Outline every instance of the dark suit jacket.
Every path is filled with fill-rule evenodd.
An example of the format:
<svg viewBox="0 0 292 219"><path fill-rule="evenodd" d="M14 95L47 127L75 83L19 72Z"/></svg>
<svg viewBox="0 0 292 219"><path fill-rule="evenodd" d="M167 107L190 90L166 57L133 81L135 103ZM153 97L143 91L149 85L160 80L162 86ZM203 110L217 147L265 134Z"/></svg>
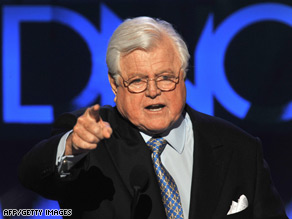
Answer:
<svg viewBox="0 0 292 219"><path fill-rule="evenodd" d="M73 209L73 218L107 218L130 219L131 205L133 197L133 189L129 179L134 167L141 165L149 180L147 186L141 194L136 211L136 218L166 219L159 188L153 168L149 150L139 132L129 121L121 117L116 108L105 107L100 110L101 117L112 125L113 133L110 139L104 140L71 170L71 175L61 179L57 172L55 164L57 146L62 135L73 127L78 117L83 113L84 109L61 116L55 123L52 137L39 143L24 157L19 169L19 178L23 185L47 198L58 200L61 208ZM263 159L260 141L229 123L220 119L197 112L187 106L185 107L192 121L194 133L194 158L189 219L246 218L287 218L280 199L272 184L268 168ZM242 193L248 198L249 207L242 212L227 216L232 200L237 201Z"/></svg>

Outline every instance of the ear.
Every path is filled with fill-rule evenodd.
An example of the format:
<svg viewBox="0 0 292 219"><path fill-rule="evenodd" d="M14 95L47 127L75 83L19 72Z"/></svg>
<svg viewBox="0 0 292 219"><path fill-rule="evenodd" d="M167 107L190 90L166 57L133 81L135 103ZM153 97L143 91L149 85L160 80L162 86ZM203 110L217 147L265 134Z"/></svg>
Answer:
<svg viewBox="0 0 292 219"><path fill-rule="evenodd" d="M116 96L117 93L117 85L114 78L109 74L108 73L108 78L113 92Z"/></svg>

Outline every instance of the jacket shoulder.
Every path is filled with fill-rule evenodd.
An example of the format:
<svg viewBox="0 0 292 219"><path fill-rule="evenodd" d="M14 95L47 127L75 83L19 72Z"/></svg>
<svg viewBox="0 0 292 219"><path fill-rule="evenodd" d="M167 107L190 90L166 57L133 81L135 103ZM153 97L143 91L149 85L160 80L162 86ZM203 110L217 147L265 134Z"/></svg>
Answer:
<svg viewBox="0 0 292 219"><path fill-rule="evenodd" d="M222 143L228 143L234 145L245 145L258 144L260 141L258 137L255 137L241 128L234 124L228 121L218 117L208 115L197 111L189 107L188 106L187 110L192 120L194 128L196 128L202 133L207 133L207 135L211 137L215 135L218 140L219 138Z"/></svg>

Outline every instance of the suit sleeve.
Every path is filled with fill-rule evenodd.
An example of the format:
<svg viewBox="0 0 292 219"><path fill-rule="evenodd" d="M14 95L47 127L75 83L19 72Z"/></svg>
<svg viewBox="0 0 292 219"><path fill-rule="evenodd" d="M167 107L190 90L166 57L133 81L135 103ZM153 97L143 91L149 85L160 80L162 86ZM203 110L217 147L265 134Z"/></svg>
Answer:
<svg viewBox="0 0 292 219"><path fill-rule="evenodd" d="M263 158L262 146L260 141L258 138L257 159L257 174L255 194L255 199L253 207L254 209L254 217L258 219L266 219L270 218L285 219L289 218L286 216L282 201L278 193L273 184L270 173L268 165Z"/></svg>
<svg viewBox="0 0 292 219"><path fill-rule="evenodd" d="M36 145L23 157L18 170L18 176L21 183L27 188L47 198L57 200L64 195L66 183L73 180L77 177L79 173L82 168L82 162L73 169L71 175L65 179L61 179L58 173L56 163L55 165L56 159L57 147L62 136L67 132L72 129L76 122L76 120L81 112L75 115L70 113L62 115L53 125L52 136L49 138L40 142Z"/></svg>

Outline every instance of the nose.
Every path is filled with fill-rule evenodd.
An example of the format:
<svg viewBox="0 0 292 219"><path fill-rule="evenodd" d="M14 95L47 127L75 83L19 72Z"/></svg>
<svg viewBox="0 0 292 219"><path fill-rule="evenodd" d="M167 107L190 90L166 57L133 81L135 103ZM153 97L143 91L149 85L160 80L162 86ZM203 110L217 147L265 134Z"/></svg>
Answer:
<svg viewBox="0 0 292 219"><path fill-rule="evenodd" d="M156 84L156 81L152 79L152 80L149 79L148 81L147 88L145 92L145 94L146 96L151 98L153 99L161 94L161 90L159 89L158 88Z"/></svg>

